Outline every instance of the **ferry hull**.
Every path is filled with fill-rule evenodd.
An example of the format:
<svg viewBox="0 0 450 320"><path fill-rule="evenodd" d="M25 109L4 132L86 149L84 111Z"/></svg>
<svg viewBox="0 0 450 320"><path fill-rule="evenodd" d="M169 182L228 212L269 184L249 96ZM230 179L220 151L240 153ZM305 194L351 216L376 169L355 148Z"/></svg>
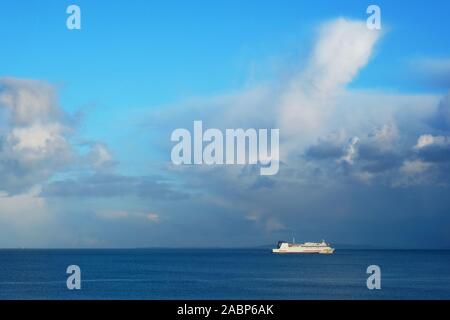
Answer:
<svg viewBox="0 0 450 320"><path fill-rule="evenodd" d="M275 249L272 249L272 253L281 254L332 254L334 253L334 249L329 250L317 251L291 251Z"/></svg>

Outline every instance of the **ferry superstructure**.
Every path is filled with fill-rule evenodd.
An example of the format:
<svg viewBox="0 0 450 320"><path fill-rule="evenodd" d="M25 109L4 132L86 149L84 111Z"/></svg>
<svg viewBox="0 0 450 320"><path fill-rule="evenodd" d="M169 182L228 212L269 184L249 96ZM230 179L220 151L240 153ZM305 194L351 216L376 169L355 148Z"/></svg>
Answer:
<svg viewBox="0 0 450 320"><path fill-rule="evenodd" d="M279 241L276 249L272 249L272 252L278 254L287 253L310 254L332 254L336 250L323 240L322 242L317 242L293 243L295 242L290 243L285 241Z"/></svg>

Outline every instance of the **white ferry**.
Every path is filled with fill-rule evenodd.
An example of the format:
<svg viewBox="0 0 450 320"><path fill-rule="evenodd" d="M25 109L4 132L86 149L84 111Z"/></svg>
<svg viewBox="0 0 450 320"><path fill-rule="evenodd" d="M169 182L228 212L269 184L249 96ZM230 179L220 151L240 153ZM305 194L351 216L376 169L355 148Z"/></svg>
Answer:
<svg viewBox="0 0 450 320"><path fill-rule="evenodd" d="M336 250L327 243L323 240L323 241L319 243L311 242L300 243L298 244L294 241L291 243L283 241L279 241L276 249L272 249L272 252L280 254L283 253L296 253L303 254L303 253L332 254Z"/></svg>

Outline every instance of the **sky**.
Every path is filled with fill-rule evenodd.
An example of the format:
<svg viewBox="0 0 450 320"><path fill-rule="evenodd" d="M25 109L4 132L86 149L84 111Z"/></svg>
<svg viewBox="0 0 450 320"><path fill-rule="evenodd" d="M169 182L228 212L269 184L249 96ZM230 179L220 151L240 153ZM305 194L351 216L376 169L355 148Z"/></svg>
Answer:
<svg viewBox="0 0 450 320"><path fill-rule="evenodd" d="M313 241L325 239L331 243L406 248L450 248L450 51L449 1L297 1L291 0L145 1L69 1L1 0L0 9L0 247L92 248L117 247L238 247L266 245L282 240ZM207 128L276 128L280 130L280 170L275 176L261 176L257 165L175 166L171 160L171 133L178 128L192 129L194 120L201 120ZM81 8L81 30L68 30L66 8L73 3ZM366 8L373 3L381 8L381 30L368 29Z"/></svg>

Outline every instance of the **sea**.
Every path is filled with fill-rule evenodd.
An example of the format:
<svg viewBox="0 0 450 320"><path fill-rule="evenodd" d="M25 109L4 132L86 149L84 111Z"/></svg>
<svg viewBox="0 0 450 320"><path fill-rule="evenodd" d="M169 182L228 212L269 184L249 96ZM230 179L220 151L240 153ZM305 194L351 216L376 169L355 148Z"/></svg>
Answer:
<svg viewBox="0 0 450 320"><path fill-rule="evenodd" d="M0 299L126 299L245 299L280 299L284 300L309 299L450 299L450 251L400 250L337 250L333 255L274 255L267 249L114 249L34 250L22 249L0 250ZM81 289L69 290L66 282L70 274L66 273L68 265L77 265L80 269ZM368 289L367 284L368 275L367 268L372 265L380 267L380 289Z"/></svg>

